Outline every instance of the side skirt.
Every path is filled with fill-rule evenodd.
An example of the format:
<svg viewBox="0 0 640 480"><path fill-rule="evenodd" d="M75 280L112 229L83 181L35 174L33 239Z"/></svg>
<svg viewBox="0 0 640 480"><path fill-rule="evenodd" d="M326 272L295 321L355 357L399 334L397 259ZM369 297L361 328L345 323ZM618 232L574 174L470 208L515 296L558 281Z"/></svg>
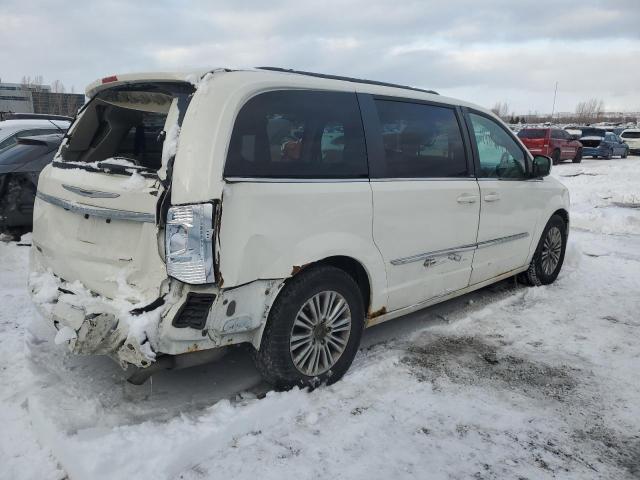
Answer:
<svg viewBox="0 0 640 480"><path fill-rule="evenodd" d="M521 267L476 284L470 285L462 289L428 299L417 304L401 308L376 317L368 319L366 326L367 328L420 310L428 307L471 292L505 279L527 270L528 265Z"/></svg>

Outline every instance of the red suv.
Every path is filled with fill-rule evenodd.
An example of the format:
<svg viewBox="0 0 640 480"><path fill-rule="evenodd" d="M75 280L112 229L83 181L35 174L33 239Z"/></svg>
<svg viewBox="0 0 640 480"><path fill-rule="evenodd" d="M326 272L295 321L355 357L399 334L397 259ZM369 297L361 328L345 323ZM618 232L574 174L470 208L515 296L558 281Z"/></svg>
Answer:
<svg viewBox="0 0 640 480"><path fill-rule="evenodd" d="M548 156L552 158L554 165L564 160L571 160L575 163L580 163L582 159L582 144L563 129L549 128L524 128L516 134L533 155L538 154Z"/></svg>

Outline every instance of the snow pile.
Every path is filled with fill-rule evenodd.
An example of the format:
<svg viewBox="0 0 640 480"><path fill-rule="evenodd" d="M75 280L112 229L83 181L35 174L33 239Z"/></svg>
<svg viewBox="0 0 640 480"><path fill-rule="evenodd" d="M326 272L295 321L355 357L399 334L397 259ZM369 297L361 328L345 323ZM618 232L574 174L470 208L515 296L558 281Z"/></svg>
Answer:
<svg viewBox="0 0 640 480"><path fill-rule="evenodd" d="M368 329L354 364L342 382L312 391L267 392L244 350L235 350L218 364L157 374L143 387L127 386L118 367L105 357L75 357L53 342L54 334L36 315L25 292L27 248L0 243L0 301L0 364L12 367L0 369L0 474L8 478L71 479L143 478L170 479L234 478L239 479L325 478L372 479L528 478L533 479L573 478L637 479L640 474L640 343L637 338L640 327L640 238L623 219L637 210L615 206L604 196L638 194L639 158L622 161L587 161L554 167L554 174L569 186L572 196L572 228L564 267L555 285L527 289L509 280L409 316ZM54 287L50 280L40 279L43 291ZM124 281L119 296L131 296ZM611 213L589 217L595 210Z"/></svg>
<svg viewBox="0 0 640 480"><path fill-rule="evenodd" d="M639 157L630 157L626 159L598 160L584 159L581 164L563 163L553 167L552 174L570 188L572 208L571 217L572 227L590 231L608 234L640 234L640 169L638 165L640 161Z"/></svg>

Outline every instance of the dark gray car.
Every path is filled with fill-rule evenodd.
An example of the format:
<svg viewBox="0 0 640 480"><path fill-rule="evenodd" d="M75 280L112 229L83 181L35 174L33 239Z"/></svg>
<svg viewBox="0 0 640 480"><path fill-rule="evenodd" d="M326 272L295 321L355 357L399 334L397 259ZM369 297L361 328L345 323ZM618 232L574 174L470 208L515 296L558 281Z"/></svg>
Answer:
<svg viewBox="0 0 640 480"><path fill-rule="evenodd" d="M32 215L39 174L44 167L51 162L63 138L62 133L20 138L17 143L7 148L0 150L0 233L18 236L32 229Z"/></svg>

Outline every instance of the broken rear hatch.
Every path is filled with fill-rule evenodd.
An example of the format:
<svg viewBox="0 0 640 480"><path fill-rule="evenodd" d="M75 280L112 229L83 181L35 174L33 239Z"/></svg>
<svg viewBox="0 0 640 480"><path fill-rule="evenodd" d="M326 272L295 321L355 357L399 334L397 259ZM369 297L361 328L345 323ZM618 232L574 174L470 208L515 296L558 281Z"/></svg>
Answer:
<svg viewBox="0 0 640 480"><path fill-rule="evenodd" d="M163 256L163 248L158 239L157 212L170 184L171 166L177 143L177 137L193 86L183 81L145 81L118 82L96 89L97 93L85 106L68 132L52 164L45 168L40 177L34 213L33 245L37 252L33 256L39 264L31 268L42 271L50 270L60 279L70 283L79 282L92 292L111 299L122 298L134 304L151 303L161 295L162 283L167 277Z"/></svg>

